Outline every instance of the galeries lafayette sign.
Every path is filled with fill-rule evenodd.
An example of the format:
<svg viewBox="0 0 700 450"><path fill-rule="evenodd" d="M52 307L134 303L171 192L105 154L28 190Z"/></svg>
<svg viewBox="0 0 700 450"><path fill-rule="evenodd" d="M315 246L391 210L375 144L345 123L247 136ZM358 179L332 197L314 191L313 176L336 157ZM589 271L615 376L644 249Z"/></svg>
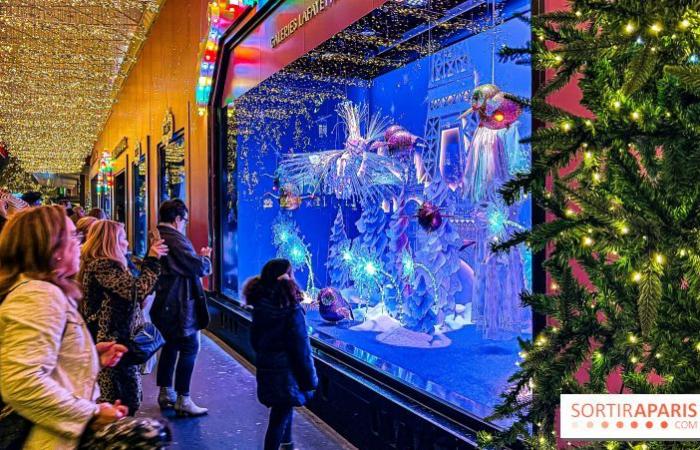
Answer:
<svg viewBox="0 0 700 450"><path fill-rule="evenodd" d="M298 14L298 16L292 19L278 31L271 40L271 47L275 48L303 27L307 23L339 1L340 0L316 0L304 10Z"/></svg>

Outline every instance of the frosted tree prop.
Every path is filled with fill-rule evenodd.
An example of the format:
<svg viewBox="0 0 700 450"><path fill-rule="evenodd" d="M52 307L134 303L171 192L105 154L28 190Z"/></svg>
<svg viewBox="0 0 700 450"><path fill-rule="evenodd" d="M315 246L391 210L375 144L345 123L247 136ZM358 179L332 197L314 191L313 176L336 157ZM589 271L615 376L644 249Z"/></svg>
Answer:
<svg viewBox="0 0 700 450"><path fill-rule="evenodd" d="M277 250L277 257L289 260L294 268L308 271L308 276L306 289L307 293L313 297L316 293L314 274L312 263L312 255L296 223L290 218L285 215L280 214L273 223L272 227L273 235L273 243Z"/></svg>
<svg viewBox="0 0 700 450"><path fill-rule="evenodd" d="M350 274L349 265L351 241L348 239L343 218L342 210L339 206L337 214L332 227L329 242L329 254L326 262L326 266L329 272L330 284L334 287L341 289L349 287L350 283Z"/></svg>
<svg viewBox="0 0 700 450"><path fill-rule="evenodd" d="M463 288L458 276L461 260L459 252L463 244L459 235L455 230L449 219L445 219L440 227L433 231L427 231L421 228L417 231L415 257L416 267L420 266L426 268L429 275L417 273L414 287L423 290L425 295L432 290L428 279L433 278L439 294L435 299L435 305L428 306L426 302L413 303L409 300L406 309L406 314L411 316L411 321L424 329L428 328L426 321L434 320L433 326L448 314L455 312L456 296ZM451 192L446 184L440 179L435 179L425 190L425 198L438 208L449 217L451 212L449 208ZM434 311L434 318L428 313L431 307Z"/></svg>
<svg viewBox="0 0 700 450"><path fill-rule="evenodd" d="M392 273L397 282L397 288L394 296L387 297L386 302L387 309L391 315L401 320L401 316L403 312L402 300L410 295L414 272L413 258L408 233L410 218L406 213L404 191L399 197L397 208L394 212L389 223L386 233L388 239L387 250L387 257L388 271Z"/></svg>

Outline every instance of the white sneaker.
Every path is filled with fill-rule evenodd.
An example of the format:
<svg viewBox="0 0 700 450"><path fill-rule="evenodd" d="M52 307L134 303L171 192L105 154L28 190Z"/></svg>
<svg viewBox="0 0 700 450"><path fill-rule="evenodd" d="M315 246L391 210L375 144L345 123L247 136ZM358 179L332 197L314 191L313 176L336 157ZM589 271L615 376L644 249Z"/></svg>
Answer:
<svg viewBox="0 0 700 450"><path fill-rule="evenodd" d="M178 416L199 416L207 414L208 410L207 408L199 407L194 403L189 395L187 396L178 395L177 400L175 404L175 410Z"/></svg>

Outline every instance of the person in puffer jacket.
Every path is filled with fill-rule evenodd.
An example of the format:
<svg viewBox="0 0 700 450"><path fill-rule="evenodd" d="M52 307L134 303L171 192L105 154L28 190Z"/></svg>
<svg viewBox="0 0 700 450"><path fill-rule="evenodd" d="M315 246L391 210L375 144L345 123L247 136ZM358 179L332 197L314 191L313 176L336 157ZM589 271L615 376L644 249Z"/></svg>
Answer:
<svg viewBox="0 0 700 450"><path fill-rule="evenodd" d="M265 438L264 450L293 449L291 428L293 416L293 408L305 405L312 396L318 381L312 357L304 312L300 304L301 291L294 279L292 266L289 261L282 259L275 259L266 263L260 275L247 281L243 289L243 293L247 303L253 307L253 318L251 332L251 343L256 355L256 367L257 393L259 401L270 409L269 422Z"/></svg>

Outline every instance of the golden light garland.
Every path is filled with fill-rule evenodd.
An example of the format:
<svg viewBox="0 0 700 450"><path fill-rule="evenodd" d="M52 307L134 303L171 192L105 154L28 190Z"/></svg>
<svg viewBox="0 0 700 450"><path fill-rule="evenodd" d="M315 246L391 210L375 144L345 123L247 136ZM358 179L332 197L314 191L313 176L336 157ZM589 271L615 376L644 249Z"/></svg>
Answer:
<svg viewBox="0 0 700 450"><path fill-rule="evenodd" d="M0 137L27 172L80 173L106 120L124 81L137 59L137 55L164 0L0 0L0 61L4 62L0 79Z"/></svg>

